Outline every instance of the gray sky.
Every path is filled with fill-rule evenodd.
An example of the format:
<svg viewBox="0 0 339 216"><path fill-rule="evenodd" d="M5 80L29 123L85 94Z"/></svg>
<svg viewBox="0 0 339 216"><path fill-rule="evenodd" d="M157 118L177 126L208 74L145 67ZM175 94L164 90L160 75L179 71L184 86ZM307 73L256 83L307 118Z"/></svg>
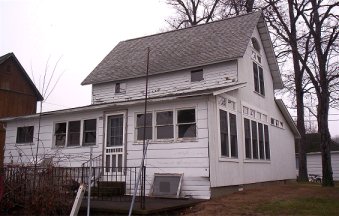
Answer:
<svg viewBox="0 0 339 216"><path fill-rule="evenodd" d="M62 75L56 87L43 106L43 111L55 110L91 104L91 87L79 85L94 68L114 47L120 41L161 32L169 26L164 20L173 14L173 10L165 4L165 0L0 0L0 56L10 52L14 53L41 92L43 75L47 67L47 77L50 77L56 63L60 58L50 89L51 89L60 75ZM332 135L339 135L339 119L339 115L330 115L330 120L338 120L329 122ZM332 110L331 114L339 114L339 112Z"/></svg>

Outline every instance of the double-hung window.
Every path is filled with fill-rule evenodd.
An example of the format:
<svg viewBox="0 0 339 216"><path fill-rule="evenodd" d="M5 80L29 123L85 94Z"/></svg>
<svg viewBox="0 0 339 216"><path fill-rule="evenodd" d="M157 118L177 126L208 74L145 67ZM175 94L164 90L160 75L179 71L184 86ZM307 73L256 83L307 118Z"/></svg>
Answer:
<svg viewBox="0 0 339 216"><path fill-rule="evenodd" d="M60 147L83 146L95 145L96 143L96 119L88 119L90 120L79 121L81 120L73 121L56 123L55 125L54 136L54 144L56 147Z"/></svg>
<svg viewBox="0 0 339 216"><path fill-rule="evenodd" d="M256 92L262 95L265 95L264 78L263 74L263 70L261 66L254 62L253 61L253 66L254 84L255 92Z"/></svg>
<svg viewBox="0 0 339 216"><path fill-rule="evenodd" d="M17 128L17 132L16 143L31 143L33 142L34 126L28 126L24 127L19 127Z"/></svg>
<svg viewBox="0 0 339 216"><path fill-rule="evenodd" d="M221 156L226 157L237 158L238 156L237 136L237 132L236 115L221 109L219 110L220 126L220 140L221 152Z"/></svg>
<svg viewBox="0 0 339 216"><path fill-rule="evenodd" d="M246 159L252 159L269 160L270 158L269 134L269 133L267 125L253 120L250 120L246 118L244 118L244 127L245 145L245 149Z"/></svg>
<svg viewBox="0 0 339 216"><path fill-rule="evenodd" d="M156 115L156 138L159 139L171 139L174 137L173 120L173 111L164 111L162 112L157 112Z"/></svg>

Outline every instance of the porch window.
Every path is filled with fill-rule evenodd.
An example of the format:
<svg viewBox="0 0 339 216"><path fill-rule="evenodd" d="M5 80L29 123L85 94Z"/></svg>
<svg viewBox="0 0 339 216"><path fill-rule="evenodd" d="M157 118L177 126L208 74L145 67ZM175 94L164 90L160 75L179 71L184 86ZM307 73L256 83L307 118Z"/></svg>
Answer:
<svg viewBox="0 0 339 216"><path fill-rule="evenodd" d="M264 80L263 74L263 70L262 67L257 64L258 63L253 62L253 68L254 82L255 92L256 92L262 95L265 95Z"/></svg>
<svg viewBox="0 0 339 216"><path fill-rule="evenodd" d="M65 146L66 142L66 123L56 123L55 128L55 146L61 147Z"/></svg>
<svg viewBox="0 0 339 216"><path fill-rule="evenodd" d="M156 131L157 139L171 139L174 137L173 120L173 111L165 111L163 112L157 112L156 115Z"/></svg>
<svg viewBox="0 0 339 216"><path fill-rule="evenodd" d="M178 110L177 113L177 122L178 138L192 138L196 137L196 126L195 109L186 109L184 110Z"/></svg>
<svg viewBox="0 0 339 216"><path fill-rule="evenodd" d="M70 121L68 127L68 141L67 145L70 146L79 146L80 144L80 121Z"/></svg>
<svg viewBox="0 0 339 216"><path fill-rule="evenodd" d="M203 70L201 69L197 70L195 70L191 71L191 82L198 82L204 80L203 75Z"/></svg>
<svg viewBox="0 0 339 216"><path fill-rule="evenodd" d="M245 118L244 120L244 124L245 140L245 145L246 157L247 159L251 159L252 157L251 140L251 135L250 124L250 120L249 120Z"/></svg>
<svg viewBox="0 0 339 216"><path fill-rule="evenodd" d="M96 141L96 119L89 119L91 120L86 120L84 121L83 136L83 145L95 145Z"/></svg>
<svg viewBox="0 0 339 216"><path fill-rule="evenodd" d="M24 127L19 127L17 128L17 132L16 143L31 143L33 142L34 126L28 126Z"/></svg>
<svg viewBox="0 0 339 216"><path fill-rule="evenodd" d="M220 109L219 111L220 123L220 138L221 152L221 156L236 158L238 157L237 136L236 119L236 115L233 114Z"/></svg>
<svg viewBox="0 0 339 216"><path fill-rule="evenodd" d="M145 114L137 114L136 129L137 136L137 140L143 140L144 138L144 126ZM152 113L147 113L146 116L146 120L145 139L151 140L152 138L152 125L153 127L152 120Z"/></svg>

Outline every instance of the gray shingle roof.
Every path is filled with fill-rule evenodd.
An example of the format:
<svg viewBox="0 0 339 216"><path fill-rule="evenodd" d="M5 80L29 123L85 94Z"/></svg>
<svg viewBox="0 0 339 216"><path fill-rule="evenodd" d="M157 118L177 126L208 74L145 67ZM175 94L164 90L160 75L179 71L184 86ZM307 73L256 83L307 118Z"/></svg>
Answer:
<svg viewBox="0 0 339 216"><path fill-rule="evenodd" d="M82 83L83 85L100 83L127 79L145 76L146 69L147 47L150 47L149 74L151 75L169 72L211 64L237 58L243 56L254 29L257 25L262 12L255 12L248 14L189 28L177 30L129 40L123 41L118 44L99 64L87 77Z"/></svg>

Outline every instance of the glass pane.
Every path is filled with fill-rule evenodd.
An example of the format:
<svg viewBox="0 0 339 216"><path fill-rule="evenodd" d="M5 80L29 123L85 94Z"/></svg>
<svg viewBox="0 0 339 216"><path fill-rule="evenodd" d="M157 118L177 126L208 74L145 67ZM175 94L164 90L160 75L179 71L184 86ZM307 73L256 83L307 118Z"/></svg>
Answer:
<svg viewBox="0 0 339 216"><path fill-rule="evenodd" d="M225 133L228 134L228 127L227 120L228 122L227 118L228 120L227 116L227 112L226 112L222 110L220 110L220 129L221 133Z"/></svg>
<svg viewBox="0 0 339 216"><path fill-rule="evenodd" d="M84 145L95 145L96 141L96 132L85 132L84 135Z"/></svg>
<svg viewBox="0 0 339 216"><path fill-rule="evenodd" d="M57 123L55 126L55 133L57 134L62 133L66 133L66 123Z"/></svg>
<svg viewBox="0 0 339 216"><path fill-rule="evenodd" d="M180 124L181 123L191 123L195 122L195 109L189 109L185 110L179 110L178 113L178 119L177 117L178 121L176 121Z"/></svg>
<svg viewBox="0 0 339 216"><path fill-rule="evenodd" d="M173 138L173 125L169 125L167 126L158 126L157 129L157 139L168 139Z"/></svg>
<svg viewBox="0 0 339 216"><path fill-rule="evenodd" d="M143 138L144 129L143 127L141 128L137 128L137 140L143 140L144 136ZM148 139L152 139L152 127L147 127L146 130L146 135L145 139L147 140Z"/></svg>
<svg viewBox="0 0 339 216"><path fill-rule="evenodd" d="M227 112L221 110L219 111L220 117L220 135L221 155L229 157L229 145L228 128L228 120Z"/></svg>
<svg viewBox="0 0 339 216"><path fill-rule="evenodd" d="M138 114L137 117L137 127L141 127L144 126L144 114ZM146 116L146 126L152 126L152 113L147 113Z"/></svg>
<svg viewBox="0 0 339 216"><path fill-rule="evenodd" d="M269 139L269 135L268 126L266 125L264 125L264 129L265 143L265 147L266 159L270 159L270 152Z"/></svg>
<svg viewBox="0 0 339 216"><path fill-rule="evenodd" d="M115 172L116 172L116 166L117 168L116 163L117 163L116 160L116 155L112 155L112 171Z"/></svg>
<svg viewBox="0 0 339 216"><path fill-rule="evenodd" d="M84 123L84 130L86 131L90 131L88 130L92 131L95 131L96 129L96 119L92 119L90 120L85 120Z"/></svg>
<svg viewBox="0 0 339 216"><path fill-rule="evenodd" d="M108 147L113 146L121 146L123 143L123 115L115 115L113 116L109 116L108 119L107 134L107 144L106 144Z"/></svg>
<svg viewBox="0 0 339 216"><path fill-rule="evenodd" d="M244 123L245 139L245 144L246 158L252 159L251 158L251 153L252 155L251 147L251 143L250 126L250 121L248 119L244 119Z"/></svg>
<svg viewBox="0 0 339 216"><path fill-rule="evenodd" d="M263 125L260 123L258 123L258 127L259 139L259 147L260 159L264 159L265 158L264 155L264 146L263 131Z"/></svg>
<svg viewBox="0 0 339 216"><path fill-rule="evenodd" d="M179 133L178 136L180 138L196 137L196 125L194 124L187 124L185 125L179 125L178 128L179 131L177 132Z"/></svg>
<svg viewBox="0 0 339 216"><path fill-rule="evenodd" d="M120 153L118 156L118 172L122 172L122 156Z"/></svg>
<svg viewBox="0 0 339 216"><path fill-rule="evenodd" d="M258 69L257 64L253 62L253 67L254 83L255 91L258 92L259 92L259 82L258 73Z"/></svg>
<svg viewBox="0 0 339 216"><path fill-rule="evenodd" d="M70 146L80 145L80 133L69 133L68 136L68 141L67 145Z"/></svg>
<svg viewBox="0 0 339 216"><path fill-rule="evenodd" d="M203 70L201 69L202 70L191 71L191 82L194 82L203 80Z"/></svg>
<svg viewBox="0 0 339 216"><path fill-rule="evenodd" d="M259 75L260 89L260 93L263 95L265 95L264 83L263 70L260 66L259 69Z"/></svg>
<svg viewBox="0 0 339 216"><path fill-rule="evenodd" d="M231 145L231 156L234 157L238 157L238 153L237 140L237 132L236 119L236 115L230 113L230 129Z"/></svg>
<svg viewBox="0 0 339 216"><path fill-rule="evenodd" d="M156 113L156 124L158 125L162 125L173 124L173 112L171 111L167 111L165 112L160 112Z"/></svg>
<svg viewBox="0 0 339 216"><path fill-rule="evenodd" d="M56 146L65 146L66 136L66 134L56 134L56 138L55 143Z"/></svg>
<svg viewBox="0 0 339 216"><path fill-rule="evenodd" d="M253 157L254 159L258 159L258 147L257 132L257 123L255 121L251 121L252 127L252 141Z"/></svg>
<svg viewBox="0 0 339 216"><path fill-rule="evenodd" d="M69 121L69 126L68 131L71 132L80 132L80 121L71 121L70 123Z"/></svg>

